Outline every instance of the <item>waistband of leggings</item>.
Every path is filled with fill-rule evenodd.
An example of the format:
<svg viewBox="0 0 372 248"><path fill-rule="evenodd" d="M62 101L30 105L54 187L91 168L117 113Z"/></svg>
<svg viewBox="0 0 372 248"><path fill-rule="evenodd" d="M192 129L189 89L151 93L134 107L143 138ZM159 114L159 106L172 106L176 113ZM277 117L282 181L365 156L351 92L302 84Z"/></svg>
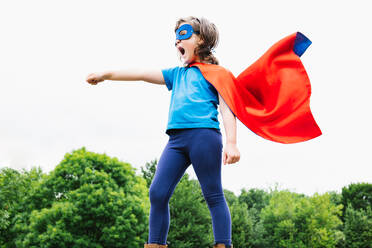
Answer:
<svg viewBox="0 0 372 248"><path fill-rule="evenodd" d="M197 130L208 129L218 132L216 133L221 133L220 130L221 129L211 128L182 128L178 129L170 129L166 130L166 134L170 135L169 136L180 133L190 131Z"/></svg>

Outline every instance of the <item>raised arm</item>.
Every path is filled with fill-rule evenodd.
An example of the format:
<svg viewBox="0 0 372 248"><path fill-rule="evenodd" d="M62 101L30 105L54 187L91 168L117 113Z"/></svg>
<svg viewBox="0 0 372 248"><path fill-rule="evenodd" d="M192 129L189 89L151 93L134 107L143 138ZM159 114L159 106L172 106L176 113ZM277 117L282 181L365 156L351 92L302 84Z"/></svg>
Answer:
<svg viewBox="0 0 372 248"><path fill-rule="evenodd" d="M223 156L223 163L226 164L231 164L239 161L240 159L240 153L237 147L236 130L236 118L227 105L221 96L219 94L219 98L220 112L222 116L226 135L226 145L224 149Z"/></svg>
<svg viewBox="0 0 372 248"><path fill-rule="evenodd" d="M98 84L99 82L103 82L104 80L125 81L143 81L155 84L165 84L164 78L162 73L161 70L118 70L116 71L107 71L99 73L92 73L87 76L86 81L91 84L94 85Z"/></svg>

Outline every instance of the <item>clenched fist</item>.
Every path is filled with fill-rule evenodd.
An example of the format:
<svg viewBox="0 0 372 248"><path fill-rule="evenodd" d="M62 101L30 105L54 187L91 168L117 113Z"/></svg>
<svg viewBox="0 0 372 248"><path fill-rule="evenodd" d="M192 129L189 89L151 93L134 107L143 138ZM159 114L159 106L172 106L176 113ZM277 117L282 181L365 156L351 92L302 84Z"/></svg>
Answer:
<svg viewBox="0 0 372 248"><path fill-rule="evenodd" d="M240 153L236 145L234 144L227 143L223 153L223 163L224 165L228 164L232 164L238 162L240 159Z"/></svg>
<svg viewBox="0 0 372 248"><path fill-rule="evenodd" d="M99 82L103 82L105 79L104 80L104 75L101 73L92 73L87 76L86 81L90 84L95 85L99 83Z"/></svg>

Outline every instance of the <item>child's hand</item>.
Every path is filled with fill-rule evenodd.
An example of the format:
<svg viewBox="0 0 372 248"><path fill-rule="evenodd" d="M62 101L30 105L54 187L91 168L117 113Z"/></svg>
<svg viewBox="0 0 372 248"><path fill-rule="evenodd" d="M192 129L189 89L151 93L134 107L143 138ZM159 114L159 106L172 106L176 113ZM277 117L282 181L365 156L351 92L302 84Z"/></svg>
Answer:
<svg viewBox="0 0 372 248"><path fill-rule="evenodd" d="M104 77L104 75L100 73L92 73L87 76L86 81L90 84L95 85L105 80Z"/></svg>
<svg viewBox="0 0 372 248"><path fill-rule="evenodd" d="M237 144L227 143L223 153L223 162L224 166L227 162L227 164L232 164L238 162L240 159L240 153L236 145Z"/></svg>

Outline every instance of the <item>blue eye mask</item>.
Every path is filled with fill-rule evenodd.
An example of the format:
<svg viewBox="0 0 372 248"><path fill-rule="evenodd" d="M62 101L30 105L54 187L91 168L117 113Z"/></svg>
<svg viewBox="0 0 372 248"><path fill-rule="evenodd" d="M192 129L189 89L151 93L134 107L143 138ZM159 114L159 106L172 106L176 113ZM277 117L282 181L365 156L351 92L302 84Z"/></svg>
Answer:
<svg viewBox="0 0 372 248"><path fill-rule="evenodd" d="M185 24L181 26L176 30L176 39L178 40L182 40L189 39L192 35L194 33L199 34L199 32L193 30L192 26L189 24Z"/></svg>

